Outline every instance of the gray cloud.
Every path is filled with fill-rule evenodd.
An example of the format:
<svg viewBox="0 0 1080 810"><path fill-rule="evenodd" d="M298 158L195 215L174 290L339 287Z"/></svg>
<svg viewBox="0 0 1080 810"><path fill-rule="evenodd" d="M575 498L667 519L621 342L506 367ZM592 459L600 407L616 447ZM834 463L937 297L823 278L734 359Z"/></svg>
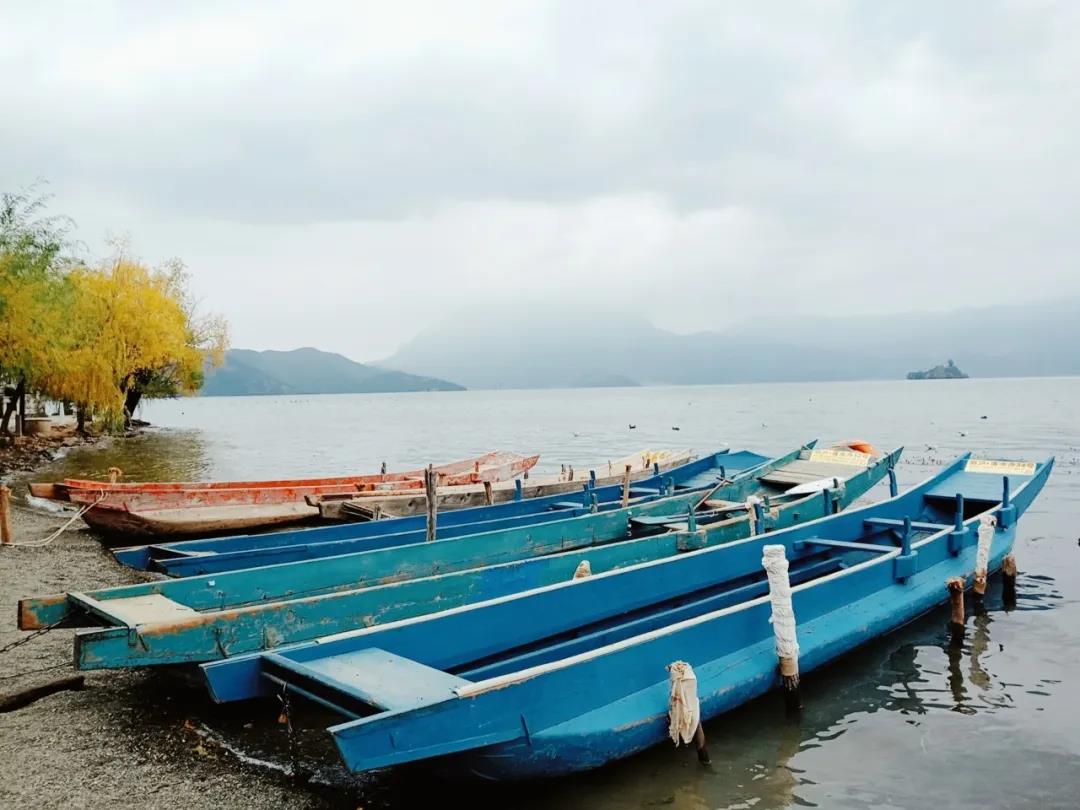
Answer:
<svg viewBox="0 0 1080 810"><path fill-rule="evenodd" d="M143 4L10 6L0 13L1 189L48 177L59 209L77 219L83 240L97 247L106 231L127 232L146 259L184 256L206 305L229 315L237 344L259 348L314 344L366 360L386 354L416 331L466 304L503 312L542 299L590 301L647 315L662 327L688 332L764 312L848 311L881 312L1027 300L1080 292L1073 218L1077 195L1079 8L1070 3L826 3L821 5L668 3L629 12L626 4L308 4L147 6Z"/></svg>

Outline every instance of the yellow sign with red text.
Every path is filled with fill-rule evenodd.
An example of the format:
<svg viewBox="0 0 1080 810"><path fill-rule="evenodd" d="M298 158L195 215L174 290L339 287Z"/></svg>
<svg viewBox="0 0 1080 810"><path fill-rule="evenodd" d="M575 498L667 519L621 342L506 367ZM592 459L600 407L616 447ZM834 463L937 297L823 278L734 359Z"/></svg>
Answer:
<svg viewBox="0 0 1080 810"><path fill-rule="evenodd" d="M1034 475L1036 468L1035 462L983 459L970 459L965 466L965 472L1005 475L1020 475L1029 476Z"/></svg>

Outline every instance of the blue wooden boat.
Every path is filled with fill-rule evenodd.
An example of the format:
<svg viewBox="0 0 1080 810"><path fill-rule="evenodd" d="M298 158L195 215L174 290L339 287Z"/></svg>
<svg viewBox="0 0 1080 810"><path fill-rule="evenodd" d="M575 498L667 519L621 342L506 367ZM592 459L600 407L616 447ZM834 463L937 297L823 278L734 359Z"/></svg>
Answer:
<svg viewBox="0 0 1080 810"><path fill-rule="evenodd" d="M75 665L83 669L203 662L433 612L570 579L584 559L599 571L671 556L700 546L735 541L755 530L772 530L844 509L890 472L901 451L846 466L846 478L831 478L823 489L794 482L844 466L830 462L837 452L802 449L740 473L715 490L693 491L620 509L538 525L251 569L23 600L19 604L20 628L35 629L60 622L80 627L75 636ZM771 491L775 498L748 511L746 500ZM685 537L680 531L693 522L696 531Z"/></svg>
<svg viewBox="0 0 1080 810"><path fill-rule="evenodd" d="M173 576L189 576L255 567L408 544L425 540L426 516L417 515L366 522L306 528L270 534L253 534L120 548L112 551L117 561L134 568L160 571ZM578 495L564 493L439 513L437 524L438 540L564 519L589 513L594 499L600 512L619 507L623 491L620 485L594 486L592 476L586 478ZM633 504L655 499L664 495L705 488L770 461L769 457L748 451L731 452L724 450L662 472L654 466L654 476L631 483L630 497Z"/></svg>
<svg viewBox="0 0 1080 810"><path fill-rule="evenodd" d="M329 729L345 762L354 772L424 760L449 773L499 780L553 776L593 768L663 742L668 736L669 664L685 660L695 669L703 719L710 718L780 685L767 581L762 571L763 546L782 546L789 563L802 673L812 670L863 643L905 623L947 599L946 578L972 576L983 517L996 517L996 528L988 528L987 571L996 571L1014 543L1017 521L1044 486L1053 464L985 462L964 457L904 495L791 528L395 624L356 631L285 649L204 665L212 697L221 702L292 693L331 708L348 720ZM689 541L695 533L691 526L681 533Z"/></svg>

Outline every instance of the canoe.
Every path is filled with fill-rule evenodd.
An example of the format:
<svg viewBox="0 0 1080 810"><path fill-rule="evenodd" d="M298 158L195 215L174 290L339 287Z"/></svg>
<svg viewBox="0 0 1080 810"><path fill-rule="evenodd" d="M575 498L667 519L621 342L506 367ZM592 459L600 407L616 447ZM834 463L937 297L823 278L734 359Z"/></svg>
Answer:
<svg viewBox="0 0 1080 810"><path fill-rule="evenodd" d="M686 463L693 458L690 450L643 450L619 459L577 469L570 467L552 475L532 476L518 485L511 481L495 484L490 491L491 503L501 503L520 498L533 498L578 491L586 479L597 486L623 482L629 467L631 481L637 481ZM426 494L422 492L389 493L366 491L339 495L321 495L308 498L309 504L318 505L322 518L338 520L364 520L425 514L427 506ZM437 492L437 509L442 510L459 509L487 504L488 489L476 485L447 488Z"/></svg>
<svg viewBox="0 0 1080 810"><path fill-rule="evenodd" d="M73 491L93 493L96 497L107 492L120 494L218 491L258 489L313 489L339 487L355 487L389 482L422 481L423 469L347 476L271 480L161 482L116 482L69 478L61 482L39 482L29 484L31 494L36 497L57 500L69 500ZM436 471L444 476L469 475L479 468L497 463L508 454L493 451L474 457L436 466Z"/></svg>
<svg viewBox="0 0 1080 810"><path fill-rule="evenodd" d="M72 488L68 490L68 500L78 504L135 511L227 505L241 505L295 502L302 502L309 496L334 493L349 494L365 491L393 493L423 490L423 480L410 472L370 476L368 480L323 484L288 484L280 486L251 485L200 489L196 487L174 490L110 490L106 488ZM526 473L537 463L539 456L524 457L515 453L499 452L474 460L468 470L446 471L444 467L435 469L442 486L451 487L501 481Z"/></svg>
<svg viewBox="0 0 1080 810"><path fill-rule="evenodd" d="M720 486L550 523L393 547L394 537L382 538L383 549L243 570L20 600L19 628L36 629L61 622L82 628L75 633L75 665L88 669L203 662L451 608L569 579L584 560L602 571L675 555L701 546L731 542L757 530L766 532L846 508L890 471L901 451L847 466L844 479L821 480L820 490L786 497L787 477L837 465L814 460L815 450L799 450L736 475ZM692 509L707 504L692 520L702 529L684 538ZM748 508L749 496L771 494L769 502Z"/></svg>
<svg viewBox="0 0 1080 810"><path fill-rule="evenodd" d="M363 522L301 528L269 534L242 535L135 546L112 550L116 560L127 566L179 576L212 573L361 551L378 547L377 538L416 532L412 540L425 540L426 516L410 516ZM585 475L577 481L578 492L517 499L493 505L446 511L437 516L437 537L441 539L580 516L589 512L595 499L598 511L608 511L621 501L623 485L606 485ZM633 482L628 497L635 503L660 497L662 488L669 494L712 486L729 475L733 475L768 461L767 457L746 451L733 453L724 450L661 472L653 476Z"/></svg>
<svg viewBox="0 0 1080 810"><path fill-rule="evenodd" d="M410 489L422 491L422 482L405 478L398 478L392 481L308 486L265 487L261 486L174 490L158 492L117 492L68 489L68 500L85 509L81 517L90 527L109 535L191 536L271 527L319 518L319 510L307 504L304 498L314 494L346 490L354 492L361 487L387 488L387 492L401 492ZM487 463L473 462L472 468L462 472L441 472L443 479L455 485L446 487L449 492L461 487L473 487L477 481L503 481L525 473L537 463L539 456L524 457L509 452L486 455Z"/></svg>
<svg viewBox="0 0 1080 810"><path fill-rule="evenodd" d="M965 457L901 496L790 528L670 558L577 579L404 622L354 631L283 649L207 664L202 668L212 696L220 702L291 693L335 710L345 721L329 729L344 763L354 772L427 760L447 775L510 780L555 776L594 768L669 740L669 665L686 661L695 672L701 719L706 720L780 686L768 583L762 568L764 546L781 551L790 567L799 671L803 675L948 600L946 578L961 577L970 585L982 533L986 540L986 571L996 571L1013 545L1018 520L1043 487L1054 463L986 462Z"/></svg>

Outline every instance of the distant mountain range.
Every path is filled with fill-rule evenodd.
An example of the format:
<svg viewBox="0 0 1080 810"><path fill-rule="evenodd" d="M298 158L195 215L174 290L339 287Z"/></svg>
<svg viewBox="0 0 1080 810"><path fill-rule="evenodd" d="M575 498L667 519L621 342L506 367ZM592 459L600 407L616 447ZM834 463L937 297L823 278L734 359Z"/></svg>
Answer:
<svg viewBox="0 0 1080 810"><path fill-rule="evenodd" d="M321 351L313 348L302 348L289 351L257 351L242 349L230 349L222 366L209 372L201 393L205 396L346 393L366 393L464 390L462 386L437 378L406 373L358 363L339 354Z"/></svg>
<svg viewBox="0 0 1080 810"><path fill-rule="evenodd" d="M1080 300L1067 300L1047 304L958 309L953 312L879 316L762 317L741 327L682 335L659 329L642 317L533 306L514 311L513 318L499 324L488 312L473 317L458 313L452 329L436 329L419 335L378 366L456 380L470 388L540 388L614 385L904 379L911 368L926 368L952 356L972 377L1080 374Z"/></svg>

